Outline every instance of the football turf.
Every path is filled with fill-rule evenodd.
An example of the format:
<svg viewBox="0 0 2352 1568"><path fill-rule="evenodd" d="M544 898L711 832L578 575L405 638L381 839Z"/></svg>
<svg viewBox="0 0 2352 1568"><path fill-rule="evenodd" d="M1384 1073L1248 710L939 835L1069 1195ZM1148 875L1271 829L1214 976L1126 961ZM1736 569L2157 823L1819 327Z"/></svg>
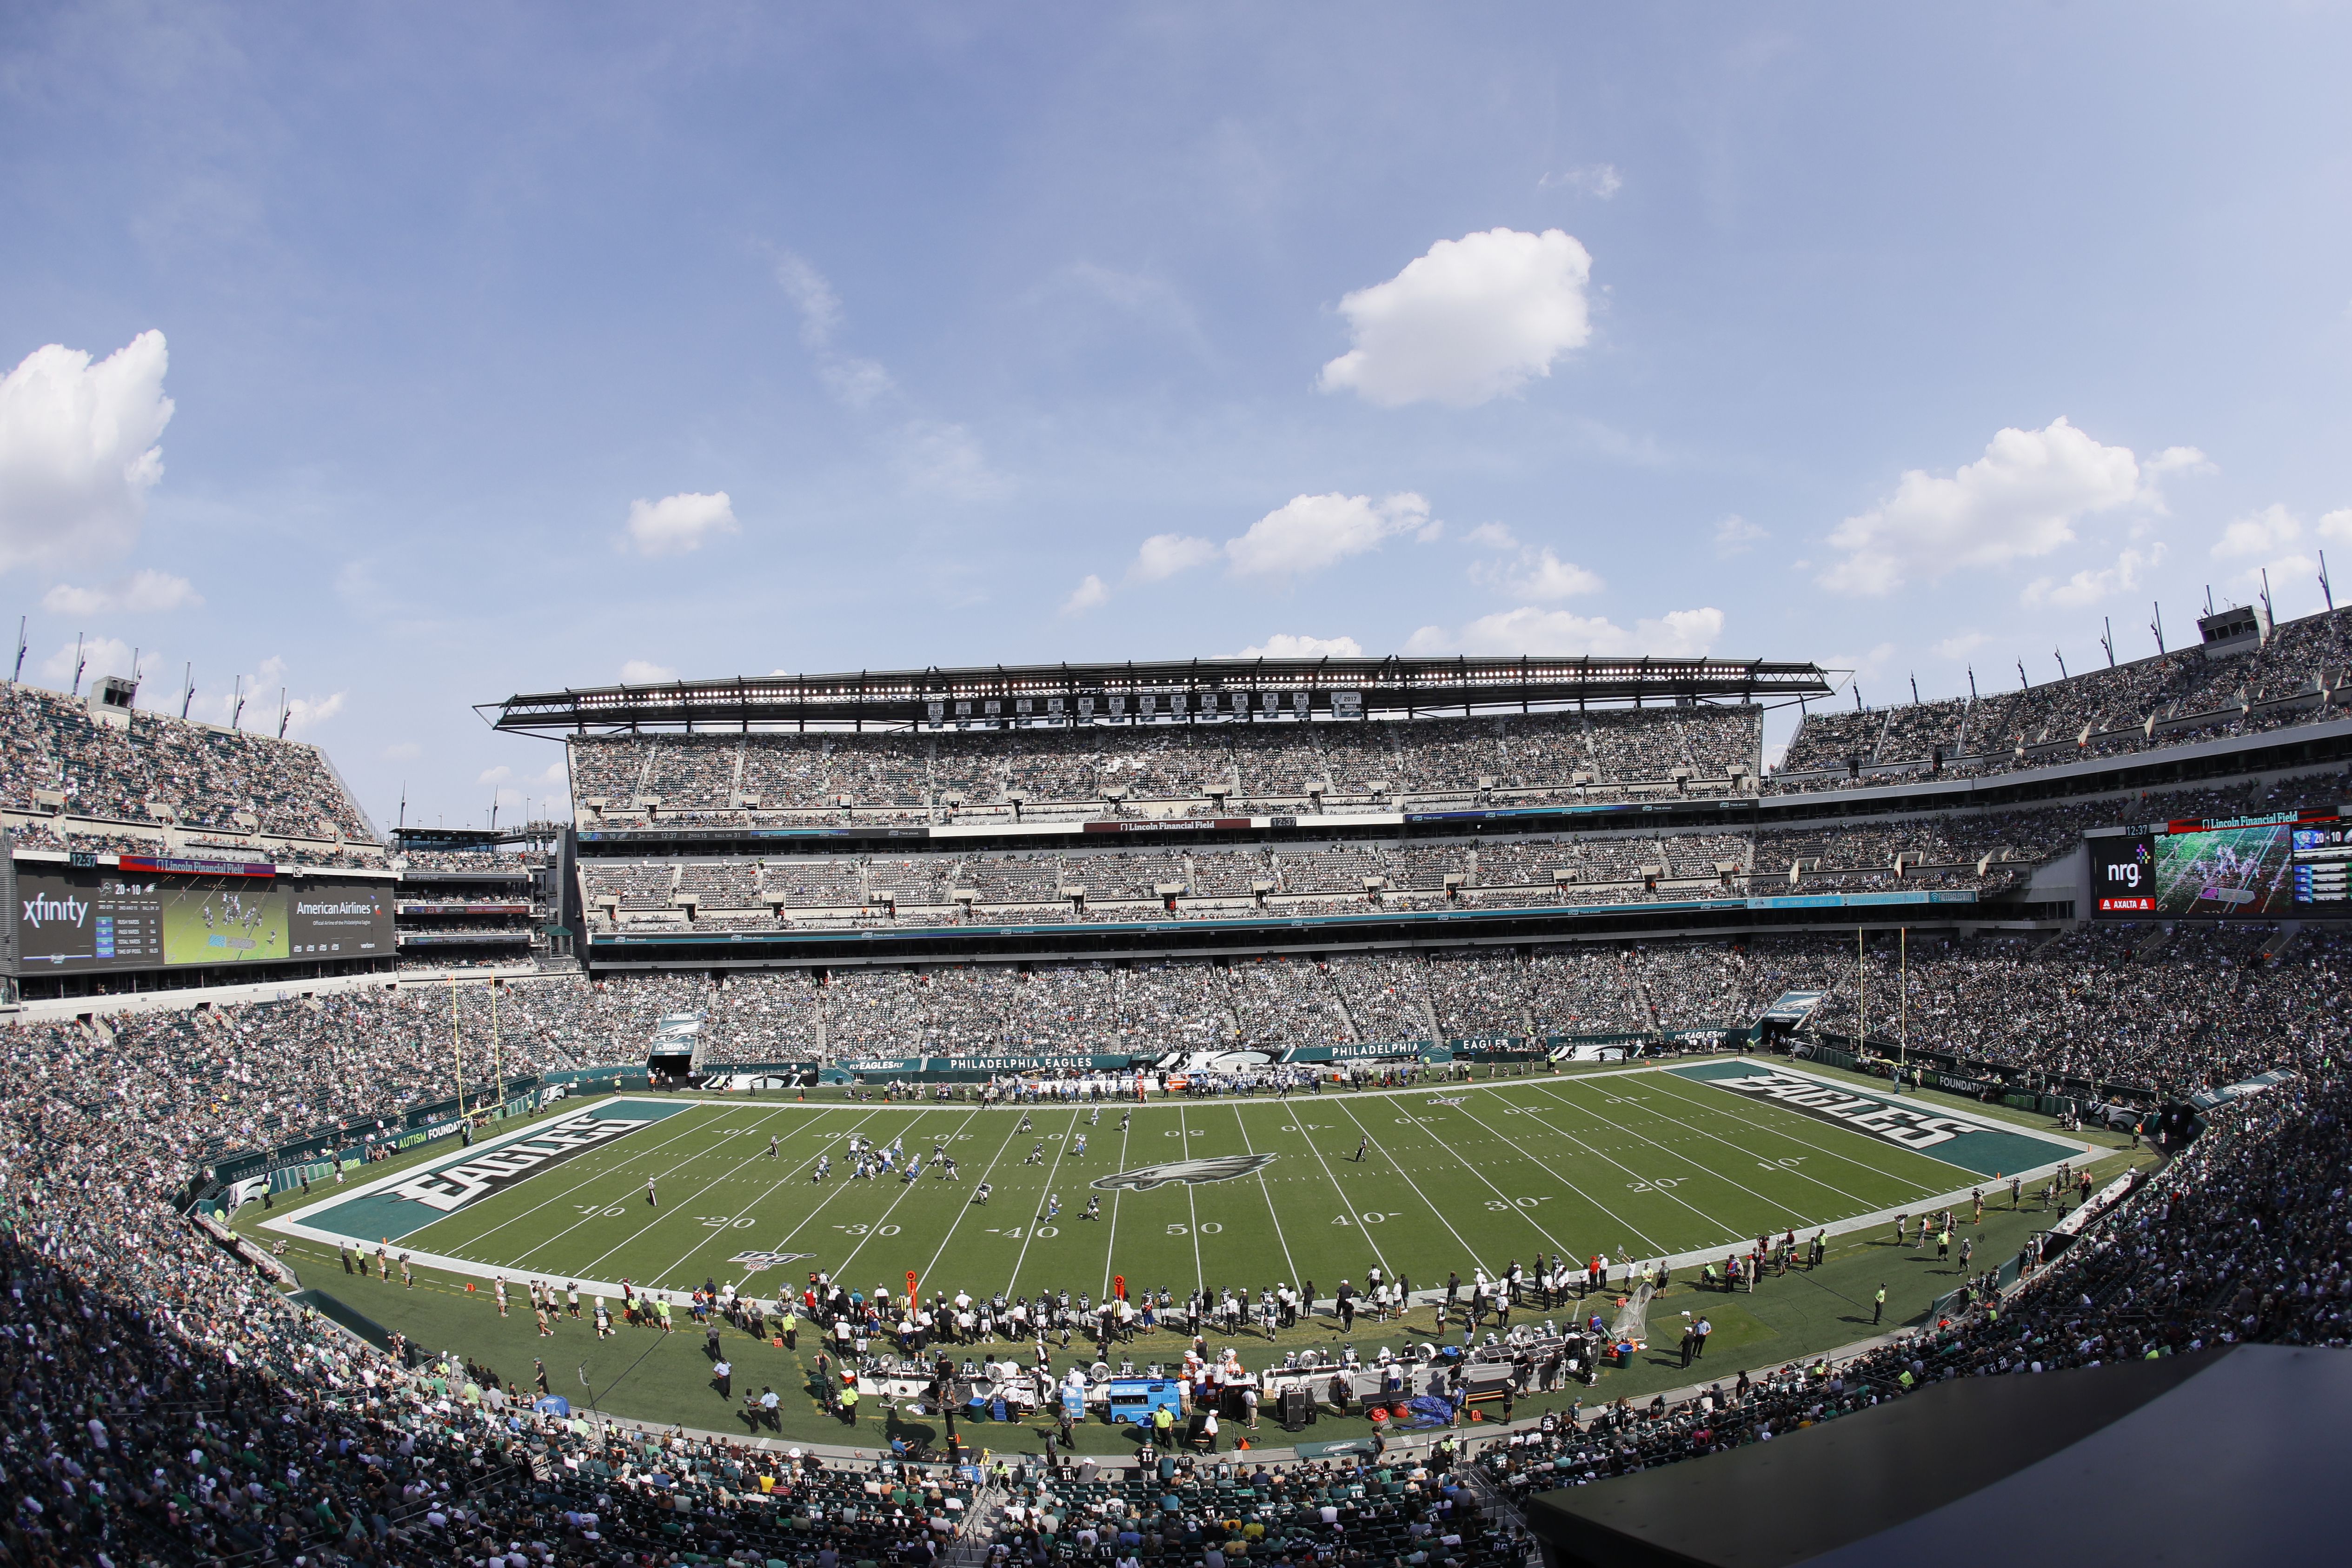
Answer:
<svg viewBox="0 0 2352 1568"><path fill-rule="evenodd" d="M1131 1292L1313 1284L1321 1298L1375 1266L1423 1289L1544 1254L1643 1258L1726 1251L1743 1238L1821 1228L1985 1184L1990 1175L1687 1076L1648 1070L1433 1086L1386 1093L1173 1100L1138 1106L985 1108L965 1103L634 1100L659 1117L390 1240L394 1250L441 1258L478 1276L614 1282L681 1291L710 1280L769 1296L821 1268L854 1289L903 1289L911 1271L928 1292L1104 1294L1121 1277ZM960 1180L853 1179L852 1135L923 1156L942 1145L958 1160ZM298 1216L341 1234L368 1234L358 1211L339 1221L332 1203ZM788 1258L760 1276L736 1258L761 1251ZM815 1180L815 1161L829 1152L831 1174ZM1099 1194L1099 1218L1080 1217Z"/></svg>

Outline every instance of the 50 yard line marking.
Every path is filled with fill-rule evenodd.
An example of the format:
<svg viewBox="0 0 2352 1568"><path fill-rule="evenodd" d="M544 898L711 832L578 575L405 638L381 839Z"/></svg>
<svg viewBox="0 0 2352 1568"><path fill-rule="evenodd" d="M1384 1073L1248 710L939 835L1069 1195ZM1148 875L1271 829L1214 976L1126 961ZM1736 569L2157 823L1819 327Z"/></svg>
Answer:
<svg viewBox="0 0 2352 1568"><path fill-rule="evenodd" d="M1102 1291L1107 1296L1110 1290L1119 1205L1126 1190L1123 1185L1114 1190L1112 1209L1107 1239ZM1122 1171L1128 1168L1129 1143L1131 1137L1131 1110L1127 1115L1121 1130L1122 1145L1119 1167Z"/></svg>
<svg viewBox="0 0 2352 1568"><path fill-rule="evenodd" d="M1187 1182L1185 1185L1191 1223L1189 1228L1196 1262L1196 1289L1205 1289L1205 1273L1202 1259L1199 1239L1199 1225L1193 1183ZM1180 1101L1179 1108L1181 1147L1184 1158L1190 1159L1189 1129L1183 1107Z"/></svg>

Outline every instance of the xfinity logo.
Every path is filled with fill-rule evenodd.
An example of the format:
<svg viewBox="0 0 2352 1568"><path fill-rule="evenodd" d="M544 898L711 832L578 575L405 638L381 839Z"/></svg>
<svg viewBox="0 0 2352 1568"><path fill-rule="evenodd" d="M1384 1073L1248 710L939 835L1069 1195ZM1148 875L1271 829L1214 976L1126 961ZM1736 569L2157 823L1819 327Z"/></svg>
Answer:
<svg viewBox="0 0 2352 1568"><path fill-rule="evenodd" d="M71 898L58 899L39 895L23 901L23 918L25 923L38 930L46 921L63 921L79 929L89 907L87 902Z"/></svg>

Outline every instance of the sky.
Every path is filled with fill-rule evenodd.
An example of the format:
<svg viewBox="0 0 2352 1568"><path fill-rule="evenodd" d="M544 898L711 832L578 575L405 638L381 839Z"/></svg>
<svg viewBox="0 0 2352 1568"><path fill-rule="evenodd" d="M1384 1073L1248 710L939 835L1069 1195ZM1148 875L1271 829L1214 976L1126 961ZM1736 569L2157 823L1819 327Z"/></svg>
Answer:
<svg viewBox="0 0 2352 1568"><path fill-rule="evenodd" d="M562 795L560 747L491 732L471 706L521 692L692 676L1289 652L1642 652L1818 659L1873 705L2042 681L2117 657L2191 642L2205 597L2319 609L2321 552L2352 571L2352 16L2339 4L1549 6L1225 5L10 5L0 24L0 610L26 617L25 679L58 689L140 665L142 705L286 731L325 746L380 826L539 814Z"/></svg>

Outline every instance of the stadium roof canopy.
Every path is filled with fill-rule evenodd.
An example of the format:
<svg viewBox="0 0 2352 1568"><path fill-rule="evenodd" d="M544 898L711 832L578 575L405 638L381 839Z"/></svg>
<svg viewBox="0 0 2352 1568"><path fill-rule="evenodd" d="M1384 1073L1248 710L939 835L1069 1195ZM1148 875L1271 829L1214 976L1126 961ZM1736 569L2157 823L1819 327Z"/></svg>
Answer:
<svg viewBox="0 0 2352 1568"><path fill-rule="evenodd" d="M1150 663L1076 664L725 678L520 694L477 707L501 731L527 731L772 727L898 727L964 721L1095 721L1207 715L1301 718L1524 711L1538 708L1754 701L1829 695L1832 690L1822 668L1809 662L1638 657L1463 657L1427 658L1201 659Z"/></svg>

